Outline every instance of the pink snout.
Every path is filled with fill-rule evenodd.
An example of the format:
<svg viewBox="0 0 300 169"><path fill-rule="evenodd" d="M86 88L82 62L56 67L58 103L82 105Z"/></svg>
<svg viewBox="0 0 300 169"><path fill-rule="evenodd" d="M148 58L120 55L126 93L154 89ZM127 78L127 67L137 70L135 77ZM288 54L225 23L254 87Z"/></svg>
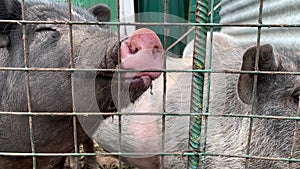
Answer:
<svg viewBox="0 0 300 169"><path fill-rule="evenodd" d="M147 79L146 81L153 80L157 78L161 75L161 72L156 71L161 69L162 71L164 63L163 55L164 57L162 45L157 35L150 29L143 28L137 30L121 44L121 69L131 70L144 71L142 72L131 72L124 75L125 78L138 78ZM156 70L155 72L151 72L151 70Z"/></svg>

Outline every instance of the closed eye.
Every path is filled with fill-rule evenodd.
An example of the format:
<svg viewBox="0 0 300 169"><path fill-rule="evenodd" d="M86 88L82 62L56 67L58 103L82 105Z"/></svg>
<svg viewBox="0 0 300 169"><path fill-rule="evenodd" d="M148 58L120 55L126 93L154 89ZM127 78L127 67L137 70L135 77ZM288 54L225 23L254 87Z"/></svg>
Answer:
<svg viewBox="0 0 300 169"><path fill-rule="evenodd" d="M40 27L36 29L35 32L49 31L58 31L56 29L49 27Z"/></svg>
<svg viewBox="0 0 300 169"><path fill-rule="evenodd" d="M50 27L42 26L41 27L37 27L35 30L35 34L37 35L41 35L52 38L53 39L58 39L60 36L60 32L54 28Z"/></svg>

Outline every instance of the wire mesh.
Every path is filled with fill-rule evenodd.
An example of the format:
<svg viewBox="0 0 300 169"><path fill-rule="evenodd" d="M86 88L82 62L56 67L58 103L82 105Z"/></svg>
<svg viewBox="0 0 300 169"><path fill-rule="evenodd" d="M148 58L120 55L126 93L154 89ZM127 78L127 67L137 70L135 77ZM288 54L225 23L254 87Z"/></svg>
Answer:
<svg viewBox="0 0 300 169"><path fill-rule="evenodd" d="M157 155L161 157L162 162L161 167L164 168L164 156L182 156L189 157L189 168L206 168L205 161L207 156L218 157L239 158L246 159L245 167L249 169L248 162L249 159L258 159L278 161L285 161L289 163L290 168L292 168L291 164L300 162L300 159L294 158L296 149L298 128L299 128L299 119L300 107L299 102L296 117L259 115L255 114L256 99L257 91L257 76L264 74L286 74L299 76L300 72L262 71L258 69L259 53L260 39L261 29L265 27L300 27L300 24L263 24L262 20L263 0L260 1L258 23L254 24L222 24L212 23L213 13L213 5L211 8L211 14L210 21L208 24L208 1L197 1L199 5L205 6L205 18L197 23L167 23L167 14L165 19L165 23L142 23L100 22L84 22L72 21L71 0L68 1L69 5L69 21L29 21L25 19L25 10L26 6L25 0L22 0L22 20L1 20L1 23L16 23L23 26L23 30L24 62L25 68L5 67L0 67L0 71L22 71L26 74L25 79L28 107L28 112L0 112L1 115L4 114L24 116L28 116L29 121L31 145L31 153L22 153L0 152L0 155L11 156L25 156L32 157L33 164L33 168L36 168L36 157L51 156L72 156L76 157L76 168L78 168L78 157L82 156L111 155L119 157L119 166L122 167L121 156ZM195 33L195 46L198 46L198 50L195 49L197 57L199 50L204 56L206 53L206 28L210 28L210 40L212 43L213 34L212 29L216 27L253 27L257 28L257 46L255 64L255 71L223 70L211 70L211 68L204 69L204 57L200 59L201 64L195 63L194 70L172 70L168 69L160 70L165 74L172 72L182 72L198 74L202 76L199 81L204 81L204 74L210 75L211 73L254 74L254 80L252 97L252 108L250 113L246 115L236 114L209 114L208 105L205 106L206 110L203 113L202 106L203 95L197 96L199 99L191 113L180 114L176 113L168 113L164 107L163 112L124 112L118 111L117 114L119 118L119 135L122 136L122 117L134 115L152 115L162 117L162 131L163 135L162 144L163 148L161 153L123 153L119 147L119 152L115 153L80 153L78 149L77 136L77 129L76 116L81 115L85 116L90 115L115 115L115 112L107 113L91 112L81 113L77 113L73 102L73 112L32 112L31 108L30 83L29 79L30 73L36 71L41 72L46 71L55 72L100 71L110 71L123 72L124 70L116 69L109 69L105 70L99 69L82 69L74 68L74 52L72 40L72 25L100 25L104 24L111 25L137 25L165 26L165 44L167 40L167 27L172 25L179 26L194 26L205 30L201 36ZM29 67L28 62L28 48L26 32L26 24L64 24L69 25L70 55L71 68L49 68ZM205 140L200 150L201 132L201 127L207 126L207 121L209 117L218 117L231 118L233 117L250 119L247 148L245 155L225 154L218 153L218 154L211 153L206 151L206 142ZM290 157L285 158L253 156L250 152L251 133L253 126L252 119L270 119L291 120L295 121L294 135L293 140L293 144ZM36 153L32 128L32 116L73 116L74 142L74 153ZM194 147L186 151L170 153L165 152L164 147L165 144L164 133L169 128L165 128L165 116L189 116L196 119L196 129L191 125L192 130L198 130L195 134L191 134ZM202 84L197 84L194 92L201 92L200 88ZM197 35L204 39L202 43L197 41ZM167 5L165 5L165 13L168 13ZM121 145L122 140L119 136L119 145ZM166 90L167 86L164 86L164 94L166 94ZM207 97L207 104L209 103L209 93ZM170 3L168 0L164 0L165 4ZM165 95L163 105L166 106ZM208 48L212 51L212 45ZM214 4L212 0L209 4ZM204 139L206 138L206 134L204 134ZM201 120L205 121L204 125ZM166 84L166 79L163 83ZM209 92L209 85L207 88ZM199 160L201 163L199 167ZM210 52L210 58L212 57Z"/></svg>
<svg viewBox="0 0 300 169"><path fill-rule="evenodd" d="M23 44L24 52L24 63L25 67L29 67L28 62L28 47L27 40L26 25L22 25ZM25 78L26 89L27 101L28 114L30 114L31 110L31 101L29 76L30 76L29 72L24 72L26 73ZM33 125L32 120L33 120L31 115L29 115L29 131L30 135L31 149L33 155L35 152L35 146L33 132ZM22 18L24 21L26 17L25 12L25 2L26 1L22 0ZM33 168L36 168L36 157L34 156L32 156Z"/></svg>

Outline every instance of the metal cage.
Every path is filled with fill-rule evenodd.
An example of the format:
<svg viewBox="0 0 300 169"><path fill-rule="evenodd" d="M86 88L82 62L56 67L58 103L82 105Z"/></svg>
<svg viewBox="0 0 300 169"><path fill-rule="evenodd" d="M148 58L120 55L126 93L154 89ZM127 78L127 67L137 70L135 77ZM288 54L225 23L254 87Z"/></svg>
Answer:
<svg viewBox="0 0 300 169"><path fill-rule="evenodd" d="M253 84L253 97L251 101L251 111L247 114L243 115L239 114L211 114L209 111L210 75L217 73L242 74L252 74L257 82L257 77L262 74L290 74L295 76L299 76L300 72L274 72L262 71L258 69L259 51L259 47L261 44L261 36L268 38L272 38L272 36L263 36L265 30L267 35L271 35L269 29L273 29L280 32L279 28L283 28L286 33L291 29L294 33L300 26L298 23L275 22L269 19L267 23L263 22L265 17L264 9L270 9L278 3L265 0L255 1L229 1L223 0L217 4L212 0L197 0L195 11L195 23L168 22L168 3L172 3L172 1L164 0L163 23L127 22L80 22L72 20L71 0L66 1L69 5L69 20L65 21L35 21L25 20L25 15L26 1L22 0L22 20L0 20L1 24L9 22L18 24L23 26L24 62L25 67L0 67L0 71L22 71L26 73L24 81L27 93L28 108L28 112L0 112L0 115L6 114L17 116L27 116L30 126L30 134L32 153L24 153L0 152L0 156L17 156L21 157L26 156L32 157L33 164L33 168L36 169L36 157L53 156L69 156L76 157L76 163L78 168L79 157L86 156L105 156L110 155L119 157L119 167L122 168L122 156L133 156L155 155L159 157L161 162L161 168L164 168L164 158L171 156L172 157L187 158L187 167L191 169L198 168L206 168L206 161L207 157L214 157L235 158L246 159L245 168L249 167L247 162L258 159L265 160L282 161L291 164L300 164L300 157L294 157L299 129L299 125L300 103L294 117L261 115L255 114L257 87L256 83ZM110 152L83 153L78 149L77 136L77 128L76 117L83 115L75 111L66 113L56 112L31 112L30 76L31 72L48 71L57 72L61 71L73 73L79 71L100 71L98 70L83 70L74 68L74 51L72 41L72 25L101 25L118 26L117 33L120 40L119 27L124 25L162 27L163 29L163 39L165 46L165 51L166 55L174 45L167 46L168 40L169 26L182 27L190 28L195 33L191 36L194 40L193 69L187 70L174 70L166 69L162 70L165 83L167 74L171 72L193 73L193 77L191 82L185 82L192 84L192 88L190 101L191 109L182 114L171 112L167 112L166 103L166 84L163 85L162 105L163 110L155 115L161 119L162 125L162 137L161 139L162 151L156 154L146 153L128 153L120 151L116 152ZM45 68L31 67L28 64L28 45L26 39L26 24L61 24L69 26L70 54L71 68ZM254 119L272 119L291 120L295 121L293 144L290 157L275 157L253 156L250 152L251 134ZM215 28L221 28L221 32L227 33L245 40L254 40L257 47L255 71L225 70L215 70L210 67L210 61L212 57L212 45L207 45L207 40L212 44ZM44 153L36 152L32 127L32 121L34 116L73 116L74 140L74 153ZM243 155L223 153L218 154L212 153L207 148L207 126L208 122L211 117L248 119L250 121L248 126L249 132L247 136L248 140L246 144L246 151ZM166 118L172 116L186 116L191 118L189 129L189 142L183 144L189 145L187 150L175 150L171 153L165 151L165 138L164 134L170 129L165 127ZM119 111L108 113L110 115L115 115L119 121L118 125L120 138L122 134L122 120L124 116L139 115L139 113L134 112L126 113ZM242 20L248 13L244 11L244 15L240 15L239 8L249 9L252 4L251 13L253 20L250 22ZM215 12L221 5L222 9L220 13L221 19L220 23L214 23ZM294 37L287 37L289 42L294 45L297 44ZM181 34L175 44L179 42L189 34ZM94 116L98 113L91 113L87 112L83 116ZM207 85L204 87L204 80L207 76ZM117 0L117 9L119 9L119 0ZM289 5L280 0L280 8L282 3ZM204 89L208 95L203 95ZM145 114L153 115L150 111ZM296 6L300 3L295 1ZM122 142L122 138L117 140ZM287 6L284 10L289 9ZM282 37L287 36L285 33ZM233 14L237 19L233 18Z"/></svg>

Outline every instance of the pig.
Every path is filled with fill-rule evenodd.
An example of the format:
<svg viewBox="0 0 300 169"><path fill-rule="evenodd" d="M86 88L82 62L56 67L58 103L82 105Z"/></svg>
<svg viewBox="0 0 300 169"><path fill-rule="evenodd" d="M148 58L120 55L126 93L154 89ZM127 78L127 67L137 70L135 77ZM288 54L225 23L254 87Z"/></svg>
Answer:
<svg viewBox="0 0 300 169"><path fill-rule="evenodd" d="M120 73L119 79L114 78L114 71L78 71L63 70L53 71L49 70L33 71L20 71L0 70L0 112L42 112L46 115L32 115L32 131L35 153L74 153L73 116L50 115L51 112L67 113L74 112L116 112L118 107L125 106L134 102L139 96L151 86L153 80L159 77L162 72L156 71L163 68L163 54L161 42L155 33L149 29L141 28L125 39L119 41L117 36L109 30L97 25L72 25L73 52L70 52L70 26L62 24L27 24L23 27L18 24L9 23L2 21L0 25L0 67L25 68L47 68L104 69L141 70L150 70L150 72L130 72ZM17 153L32 153L28 115L0 114L0 152ZM34 21L63 21L69 19L67 4L43 1L25 1L25 20ZM31 156L13 155L0 155L0 168L13 169L26 169L33 168L33 161ZM0 0L0 20L20 20L22 11L20 2L16 0ZM72 6L72 20L82 22L99 20L100 16L93 16L92 14L108 16L105 6L97 5L87 11ZM36 156L36 167L40 169L60 169L64 167L65 156ZM93 144L89 135L93 130L79 124L80 119L86 121L87 116L82 117L77 115L77 144ZM91 80L93 92L86 96L83 91L89 91L86 86L80 86L81 81ZM121 103L114 102L116 91L120 91L120 95L125 97L120 98ZM106 117L98 116L95 127ZM90 105L97 105L93 109L89 109ZM24 59L25 55L29 56L25 63ZM24 51L23 43L28 47ZM69 58L73 54L74 62ZM27 87L24 79L29 81ZM117 82L121 82L119 86L115 86ZM26 37L25 43L21 38ZM88 150L91 154L94 150ZM77 96L82 98L72 98ZM121 55L117 56L120 51ZM25 32L23 36L23 28Z"/></svg>
<svg viewBox="0 0 300 169"><path fill-rule="evenodd" d="M251 135L249 155L258 157L290 158L295 131L295 141L293 158L300 159L300 138L299 129L295 128L296 120L280 119L253 118L253 125L251 131L249 130L250 118L216 116L221 114L228 115L249 115L251 111L253 85L255 80L254 75L248 74L228 73L228 71L253 71L255 63L256 45L243 42L223 33L213 33L212 70L229 70L222 73L212 73L210 91L208 113L215 116L208 116L207 121L206 150L207 155L203 156L205 168L210 169L229 168L233 169L248 168L254 169L259 168L299 168L299 162L293 162L250 158L246 160L249 131ZM100 126L94 137L99 145L110 152L143 153L145 155L127 156L122 156L122 160L133 166L145 169L165 168L179 169L187 167L187 156L180 155L188 150L190 116L166 116L165 123L164 147L162 147L162 120L161 116L144 115L140 117L136 115L122 116L121 145L119 141L119 130L117 117L113 120L110 118L105 120ZM283 74L258 74L257 81L256 103L254 109L253 115L296 117L299 109L300 80L299 75ZM258 67L259 71L300 72L300 58L298 49L278 44L274 45L263 41L259 47L259 56ZM192 73L172 73L166 74L166 112L178 114L189 113L190 107ZM155 112L160 113L164 110L162 101L163 91L162 87L163 81L162 77L153 83L152 96L148 90L133 104L120 111L124 113L129 112ZM188 70L192 69L192 57L185 57L181 59L167 59L167 69L177 69ZM177 156L165 155L163 161L159 155L155 156L150 154L157 154L162 152L178 154ZM201 152L204 145L204 121L202 125ZM236 157L228 157L220 155L212 156L208 154L219 154L228 155L245 156L240 158ZM207 83L204 87L204 105L206 105L207 91ZM118 146L110 144L117 142ZM206 81L209 77L205 73ZM206 47L210 47L209 41Z"/></svg>

